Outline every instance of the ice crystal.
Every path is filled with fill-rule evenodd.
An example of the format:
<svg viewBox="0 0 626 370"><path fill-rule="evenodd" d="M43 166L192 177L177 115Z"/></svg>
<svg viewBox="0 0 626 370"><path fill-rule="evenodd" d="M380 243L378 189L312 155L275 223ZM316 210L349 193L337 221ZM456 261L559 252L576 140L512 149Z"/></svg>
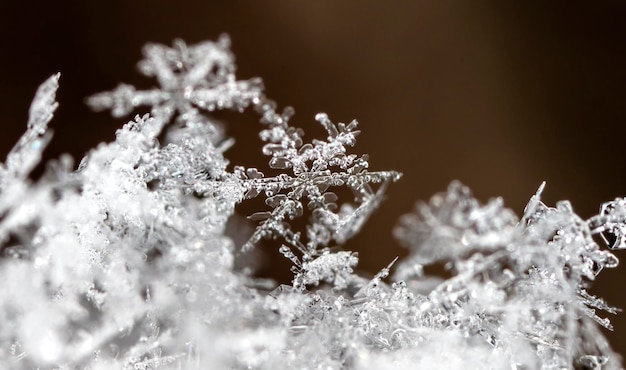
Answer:
<svg viewBox="0 0 626 370"><path fill-rule="evenodd" d="M145 59L139 63L140 72L157 78L161 88L141 92L128 85L122 85L112 92L98 94L88 100L95 109L110 109L114 116L127 114L137 105L151 105L153 116L165 121L170 120L174 112L178 113L177 124L182 127L194 127L196 131L209 128L219 132L219 128L199 112L225 108L241 110L251 105L261 114L261 123L266 126L259 134L264 143L263 153L271 157L269 163L270 169L286 171L268 178L256 168L235 167L233 173L226 173L224 168L215 169L209 181L197 182L198 173L212 172L202 168L193 172L196 177L185 182L194 182L194 191L202 196L209 190L231 187L244 189L246 200L261 195L266 196L266 203L272 210L254 213L248 218L261 223L242 250L248 250L263 237L282 237L287 244L281 248L295 248L302 256L301 263L293 252L284 254L298 266L300 273L294 281L307 281L305 285L318 283L318 274L303 266L313 266L310 260L323 256L328 262L328 244L332 241L341 244L357 232L368 217L378 205L389 182L397 180L401 174L393 171L373 172L368 171L367 155L348 154L348 148L354 146L358 135L357 122L333 124L324 113L317 114L316 119L326 129L328 136L326 141L314 139L311 143L304 143L304 130L288 125L294 109L287 107L280 114L276 112L276 104L263 96L261 80L236 81L232 56L228 50L229 40L225 35L216 43L207 42L190 47L178 39L173 48L150 44L144 50ZM303 200L311 214L311 222L307 229L307 242L301 241L301 233L291 229L288 221L304 214ZM338 209L336 194L327 190L343 185L352 191L358 204L356 208L347 202ZM179 172L187 166L189 148L166 157L177 162L165 167ZM196 156L199 167L211 165L216 161ZM209 132L196 132L200 140L208 140ZM381 184L376 192L370 184ZM193 151L199 146L190 144Z"/></svg>
<svg viewBox="0 0 626 370"><path fill-rule="evenodd" d="M465 187L455 181L446 193L434 196L429 205L419 204L417 213L402 218L395 234L412 250L412 256L398 268L398 274L420 284L421 265L441 260L447 262L453 277L439 283L437 287L428 293L424 309L442 329L458 332L465 337L480 337L498 352L511 358L511 364L520 364L530 368L560 369L580 365L589 366L599 361L611 368L619 367L618 357L599 333L595 322L611 330L610 322L596 314L595 308L615 315L618 311L598 298L589 294L586 289L602 269L617 267L618 261L613 254L600 248L591 235L616 228L609 220L619 223L619 217L606 216L608 206L617 214L623 211L624 201L620 200L603 205L601 214L586 221L575 215L569 202L560 202L552 209L539 201L544 184L531 199L521 220L517 221L511 212L503 208L498 198L481 207ZM525 347L534 357L523 355Z"/></svg>
<svg viewBox="0 0 626 370"><path fill-rule="evenodd" d="M40 86L30 108L27 132L23 135L15 146L9 153L5 164L0 166L0 190L4 185L8 176L22 179L27 176L36 164L40 161L42 152L51 138L51 134L46 127L51 120L58 105L55 101L55 96L58 85L60 74L56 74L50 78Z"/></svg>
<svg viewBox="0 0 626 370"><path fill-rule="evenodd" d="M402 261L393 260L370 279L356 273L358 254L339 248L360 229L382 200L387 186L401 175L392 171L370 171L367 156L350 153L359 133L356 122L334 124L324 113L316 116L328 137L305 142L303 130L291 125L292 108L277 112L276 104L265 96L259 79L236 81L234 60L226 36L215 42L146 46L140 72L156 78L158 87L144 91L125 84L87 100L91 106L120 117L148 105L150 113L137 116L117 131L115 141L93 148L74 171L72 159L66 156L49 163L43 176L35 182L29 176L51 136L47 126L57 105L54 99L60 75L53 76L39 88L31 107L27 131L0 167L0 280L4 282L0 298L0 363L2 368L39 369L203 369L210 368L249 369L347 369L423 368L504 369L620 368L620 358L610 348L601 331L612 326L602 312L616 314L618 310L589 292L590 284L603 269L617 267L617 258L592 238L598 234L610 250L626 248L626 197L603 204L598 215L583 221L566 201L551 208L540 201L541 188L531 199L520 220L497 199L482 206L459 182L402 218L394 233L411 254ZM254 110L260 114L263 153L270 158L266 176L260 169L229 166L225 151L234 144L210 113L219 109ZM277 256L292 261L292 284L276 287L235 268L235 255L248 252L264 236L280 240ZM267 207L248 217L258 225L249 240L239 247L225 234L226 221L236 212L235 205L262 196ZM427 276L424 268L432 264L444 265L450 278ZM354 195L353 203L340 198L338 188L345 188ZM292 219L307 215L310 221L301 229ZM394 280L385 282L395 265Z"/></svg>

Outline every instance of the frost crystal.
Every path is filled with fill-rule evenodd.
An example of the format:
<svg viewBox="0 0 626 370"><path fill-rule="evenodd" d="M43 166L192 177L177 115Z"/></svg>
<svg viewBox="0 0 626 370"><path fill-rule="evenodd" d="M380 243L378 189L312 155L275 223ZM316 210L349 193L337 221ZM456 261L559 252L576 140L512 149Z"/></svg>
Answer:
<svg viewBox="0 0 626 370"><path fill-rule="evenodd" d="M624 199L603 205L601 214L585 221L574 214L569 202L559 202L556 208L548 207L540 201L543 184L527 206L522 220L517 221L511 212L503 208L499 198L482 207L472 196L468 189L455 181L446 193L433 197L429 205L419 204L417 214L403 217L395 233L412 251L412 256L398 267L398 274L417 286L423 281L421 265L443 260L453 276L441 282L427 294L421 313L434 318L434 323L443 330L457 332L467 338L482 338L496 353L509 358L511 365L533 368L558 369L576 366L619 368L619 356L612 351L593 322L612 330L609 320L596 315L595 308L615 315L618 311L598 298L589 294L586 289L602 269L617 267L617 257L597 245L591 235L604 231L620 230L624 225L617 215L624 211ZM609 208L614 212L609 216L605 210Z"/></svg>
<svg viewBox="0 0 626 370"><path fill-rule="evenodd" d="M619 311L587 291L601 269L617 267L617 258L592 239L598 233L611 250L626 248L626 197L604 204L598 215L583 221L566 201L551 209L540 201L541 188L531 199L520 221L498 198L482 206L459 182L402 218L394 233L412 254L396 266L394 282L385 283L397 258L370 279L355 274L358 254L338 248L360 229L382 200L387 186L401 175L392 171L370 171L367 156L349 153L359 133L356 122L335 124L323 113L315 117L328 133L325 140L304 141L304 131L291 125L292 108L276 111L276 104L264 96L261 80L236 81L234 61L226 36L217 41L191 45L176 40L174 46L146 45L139 71L156 79L160 87L141 91L127 84L88 99L90 106L122 116L148 105L151 113L136 117L117 131L115 142L99 145L82 160L75 171L69 156L49 163L43 177L34 183L29 177L51 135L46 128L57 105L54 100L59 75L53 76L39 88L32 105L27 131L0 167L0 280L4 282L0 298L0 367L26 369L249 369L396 369L400 368L457 369L618 369L621 358L610 348L599 327L612 328L600 311L615 314ZM257 169L229 165L224 153L233 143L209 113L221 109L252 109L260 114L263 153L269 157L268 176ZM234 267L235 255L250 251L264 236L280 240L279 254L292 262L293 283L277 287ZM238 248L225 233L226 222L235 212L235 204L261 196L268 207L248 217L259 224L248 241ZM424 275L425 266L442 263L451 277L445 279ZM338 188L346 188L354 197L353 203L340 199ZM291 220L308 214L309 223L301 228Z"/></svg>
<svg viewBox="0 0 626 370"><path fill-rule="evenodd" d="M276 112L276 104L263 96L261 80L235 81L233 59L228 49L228 38L223 36L218 43L206 43L190 46L176 40L174 48L149 44L144 50L145 59L138 64L143 74L157 78L161 88L147 91L136 91L132 86L122 85L112 92L98 94L88 100L95 109L110 109L114 116L126 114L139 105L151 105L153 116L167 122L177 111L179 127L219 131L215 124L199 113L203 110L209 111L226 108L241 110L251 105L261 114L261 123L267 127L260 132L260 138L265 142L263 154L270 156L269 167L274 170L290 171L269 178L256 169L236 166L232 175L223 168L208 171L201 169L191 172L196 177L185 182L197 182L198 174L204 172L215 173L208 180L194 186L193 191L203 196L208 191L230 187L244 190L246 200L263 194L271 210L257 212L249 218L261 223L242 250L248 250L263 237L281 237L289 245L282 248L295 248L302 256L302 264L292 251L288 256L304 275L312 259L325 255L324 260L328 260L328 244L332 241L341 244L357 232L368 217L378 205L389 182L399 180L400 174L392 171L380 172L368 172L367 155L348 154L348 148L354 146L358 135L357 122L333 124L324 113L317 114L316 119L326 129L328 136L326 141L314 139L311 143L304 143L302 130L288 125L294 111L288 107L280 114ZM307 242L301 241L301 234L291 229L288 221L303 215L305 206L311 213L311 222L307 229ZM337 212L337 195L328 189L345 185L353 193L358 204L357 208L345 202ZM185 152L199 148L188 143L188 148L167 157L178 162L165 167L180 173L190 160ZM293 280L317 284L316 273L305 278ZM212 158L198 158L198 166L212 165ZM200 138L210 137L210 132L196 132ZM380 184L378 191L372 189L371 184ZM167 177L183 175L177 172ZM242 200L238 193L233 199Z"/></svg>
<svg viewBox="0 0 626 370"><path fill-rule="evenodd" d="M40 86L30 107L27 131L10 152L4 165L0 164L0 190L6 182L6 178L10 176L17 177L21 179L28 175L41 158L41 154L51 138L51 134L47 129L48 124L52 118L55 111L58 105L55 101L55 97L60 73L52 76Z"/></svg>
<svg viewBox="0 0 626 370"><path fill-rule="evenodd" d="M88 102L96 110L110 109L113 116L120 117L131 113L136 107L144 105L152 106L152 112L167 121L176 113L183 122L204 120L199 110L213 111L217 109L236 109L241 111L261 96L263 87L260 78L247 81L236 81L234 74L235 69L234 58L229 49L230 43L228 36L222 36L216 43L206 42L189 47L181 40L175 40L173 49L159 44L149 44L144 47L144 59L139 64L139 69L142 74L155 77L161 87L138 92L132 85L121 84L112 92L99 94L90 98Z"/></svg>

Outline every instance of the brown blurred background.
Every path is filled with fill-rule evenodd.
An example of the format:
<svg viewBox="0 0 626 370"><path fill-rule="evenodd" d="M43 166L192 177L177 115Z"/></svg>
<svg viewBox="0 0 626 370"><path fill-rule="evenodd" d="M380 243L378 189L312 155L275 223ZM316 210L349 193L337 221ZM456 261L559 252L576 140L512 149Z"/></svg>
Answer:
<svg viewBox="0 0 626 370"><path fill-rule="evenodd" d="M390 188L388 199L359 236L348 242L346 249L360 251L362 269L373 273L403 252L390 235L397 217L411 210L415 201L444 190L450 181L457 178L472 188L479 199L501 196L519 214L542 180L548 181L544 198L549 204L568 198L582 217L593 216L601 202L626 195L626 152L626 2L593 3L586 2L417 1L271 1L90 1L1 2L0 11L2 54L0 61L0 115L3 127L0 136L0 155L3 159L25 128L28 106L38 84L54 72L61 71L60 107L52 125L56 135L46 153L49 158L67 152L78 158L101 141L109 141L124 121L89 112L82 102L87 95L112 88L122 81L144 88L155 83L138 75L134 66L141 57L141 46L148 41L170 44L177 36L192 44L229 32L237 58L239 78L263 77L268 95L282 106L293 105L297 113L292 122L306 130L308 138L324 133L313 120L314 114L324 110L334 122L358 119L363 132L354 152L370 154L373 170L394 169L405 173L401 181ZM266 160L260 155L256 124L252 115L224 115L229 132L239 143L227 153L233 163L262 166ZM626 266L616 271L603 271L593 291L617 306L626 307L624 285ZM626 355L626 313L613 320L617 333L610 335L614 347ZM286 279L289 265L270 249L270 258L282 261L260 273ZM615 253L626 262L626 251Z"/></svg>

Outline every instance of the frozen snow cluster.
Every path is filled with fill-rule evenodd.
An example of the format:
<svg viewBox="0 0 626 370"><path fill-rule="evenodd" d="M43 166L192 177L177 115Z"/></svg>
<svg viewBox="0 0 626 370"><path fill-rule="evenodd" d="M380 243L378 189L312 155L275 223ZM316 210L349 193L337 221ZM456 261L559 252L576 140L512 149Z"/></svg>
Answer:
<svg viewBox="0 0 626 370"><path fill-rule="evenodd" d="M157 79L159 88L141 91L127 84L88 99L91 107L121 117L147 105L150 113L136 117L117 132L115 141L93 149L75 169L69 156L49 163L41 179L29 178L51 136L46 129L55 109L59 75L53 76L40 86L31 107L27 130L0 167L0 368L11 369L621 369L620 356L612 351L601 331L612 326L599 310L613 314L618 311L586 290L600 270L617 266L618 260L609 250L626 248L626 198L603 204L599 214L586 221L577 216L567 201L550 208L539 200L543 185L531 199L520 220L497 199L482 206L459 182L401 219L394 235L411 251L407 260L392 262L372 278L356 275L357 254L338 247L355 234L378 205L387 186L401 175L392 171L369 171L367 156L349 153L359 133L356 122L335 124L323 113L316 117L329 136L305 143L303 131L291 125L292 109L277 111L275 103L264 96L261 80L236 81L228 37L191 46L177 40L173 46L146 45L139 70ZM270 162L265 170L230 165L223 154L233 144L209 113L220 109L258 111L263 152ZM293 265L292 285L272 286L233 264L236 258L247 253L264 237L280 242L278 258L288 258ZM245 244L237 246L225 233L226 222L235 213L235 205L257 196L265 200L266 208L248 217L257 225ZM425 274L439 266L442 278ZM308 218L307 226L292 219ZM384 281L394 268L393 281Z"/></svg>

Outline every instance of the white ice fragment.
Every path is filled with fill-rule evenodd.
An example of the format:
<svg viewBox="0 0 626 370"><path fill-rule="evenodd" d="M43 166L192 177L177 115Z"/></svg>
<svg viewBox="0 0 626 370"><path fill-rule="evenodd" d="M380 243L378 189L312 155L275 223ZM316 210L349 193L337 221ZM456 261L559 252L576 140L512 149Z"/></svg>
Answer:
<svg viewBox="0 0 626 370"><path fill-rule="evenodd" d="M40 85L31 104L28 123L27 130L8 154L5 166L0 166L0 192L4 183L12 178L21 179L25 178L36 165L40 161L42 153L50 140L52 135L48 130L48 124L52 118L58 104L55 99L60 73L58 73L48 78L45 82Z"/></svg>

